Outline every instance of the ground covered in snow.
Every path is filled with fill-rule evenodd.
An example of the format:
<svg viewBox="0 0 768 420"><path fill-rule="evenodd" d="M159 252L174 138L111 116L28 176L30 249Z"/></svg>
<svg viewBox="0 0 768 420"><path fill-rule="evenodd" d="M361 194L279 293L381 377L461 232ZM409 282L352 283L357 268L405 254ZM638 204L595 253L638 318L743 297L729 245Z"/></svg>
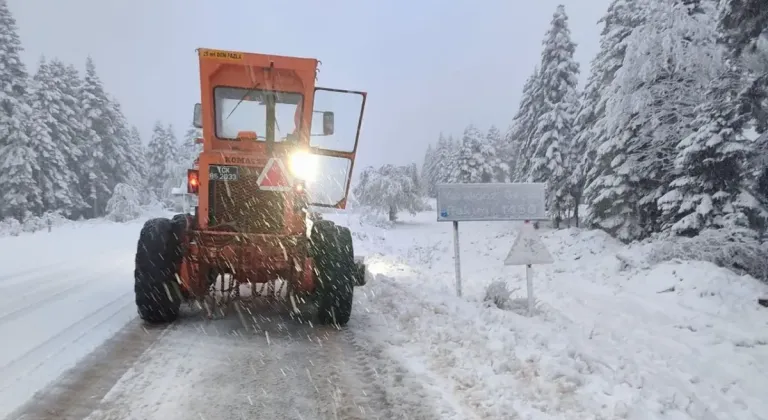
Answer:
<svg viewBox="0 0 768 420"><path fill-rule="evenodd" d="M503 267L502 262L516 236L516 223L461 223L463 298L455 297L452 233L450 223L436 224L434 214L424 213L389 227L373 227L358 218L339 216L355 229L358 249L369 256L370 269L379 276L363 290L357 306L375 320L379 328L370 332L390 344L392 353L408 362L413 371L428 376L447 400L455 401L456 418L604 419L757 419L768 414L768 401L764 397L768 384L768 310L756 305L756 297L768 291L766 285L705 262L673 261L651 266L646 260L649 246L625 247L600 232L572 229L542 232L543 240L556 260L555 264L535 268L534 288L539 310L533 318L526 317L524 267ZM505 310L483 301L488 284L503 280L513 292Z"/></svg>
<svg viewBox="0 0 768 420"><path fill-rule="evenodd" d="M0 419L25 402L44 398L58 383L58 404L63 404L60 389L99 375L101 380L72 401L96 400L82 410L92 418L202 418L282 415L286 418L377 418L460 419L659 419L734 420L763 418L768 411L768 309L757 306L755 297L768 293L768 286L705 262L675 261L652 265L647 258L651 245L626 247L597 232L570 229L540 232L556 263L535 268L534 285L538 308L532 318L526 315L524 267L503 267L503 260L516 235L516 223L465 223L461 225L463 297L455 297L451 224L437 222L432 211L391 224L353 214L325 215L353 229L357 253L366 255L373 278L368 285L357 289L353 318L343 332L292 323L284 318L259 318L261 327L247 333L238 329L236 318L208 321L189 318L164 331L145 331L133 317L132 264L140 222L123 224L96 222L55 227L53 231L0 238L1 263L0 288L5 291L0 305ZM490 284L506 285L512 294L500 307L483 299ZM86 356L117 331L121 342ZM77 379L65 371L80 362ZM152 392L152 384L162 384L163 393Z"/></svg>
<svg viewBox="0 0 768 420"><path fill-rule="evenodd" d="M0 309L0 414L1 418L68 369L114 334L136 316L133 293L133 261L140 222L121 224L95 220L91 222L71 223L57 226L50 232L22 233L18 236L0 237Z"/></svg>

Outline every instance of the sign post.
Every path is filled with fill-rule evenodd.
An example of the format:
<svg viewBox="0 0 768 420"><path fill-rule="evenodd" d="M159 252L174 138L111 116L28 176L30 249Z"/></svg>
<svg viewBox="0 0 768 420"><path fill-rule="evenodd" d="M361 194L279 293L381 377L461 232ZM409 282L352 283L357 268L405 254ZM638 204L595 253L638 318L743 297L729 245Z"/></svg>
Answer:
<svg viewBox="0 0 768 420"><path fill-rule="evenodd" d="M520 230L504 262L505 265L525 265L526 269L526 277L528 308L529 315L533 315L534 304L533 283L533 264L550 264L554 262L553 258L539 237L532 225L527 220Z"/></svg>
<svg viewBox="0 0 768 420"><path fill-rule="evenodd" d="M453 229L454 251L455 272L456 288L457 296L461 297L462 295L461 273L460 262L459 234L459 226L458 221L453 221Z"/></svg>
<svg viewBox="0 0 768 420"><path fill-rule="evenodd" d="M480 183L476 184L437 184L437 222L450 221L453 225L454 255L456 278L456 289L458 297L462 295L459 237L459 222L480 221L501 221L544 220L548 219L545 208L545 199L546 183Z"/></svg>

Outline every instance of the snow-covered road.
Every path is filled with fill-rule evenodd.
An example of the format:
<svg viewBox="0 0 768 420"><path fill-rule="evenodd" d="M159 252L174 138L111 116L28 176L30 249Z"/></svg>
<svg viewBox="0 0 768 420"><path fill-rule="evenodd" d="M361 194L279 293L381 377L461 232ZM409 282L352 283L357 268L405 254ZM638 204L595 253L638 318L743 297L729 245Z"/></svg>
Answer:
<svg viewBox="0 0 768 420"><path fill-rule="evenodd" d="M168 328L144 330L139 322L133 322L98 352L87 358L60 383L42 393L20 413L19 418L51 419L74 418L93 420L122 419L344 419L384 419L401 418L407 412L415 418L438 419L429 406L409 405L383 386L378 370L390 368L387 359L381 356L381 351L356 338L353 331L366 327L358 320L345 331L299 324L288 318L284 311L261 306L254 331L244 331L237 317L233 316L208 322L191 312ZM409 389L418 393L420 387L417 383Z"/></svg>
<svg viewBox="0 0 768 420"><path fill-rule="evenodd" d="M118 331L137 315L133 301L132 275L136 233L141 226L138 222L124 225L93 222L69 225L47 232L0 238L0 319L0 419L68 369Z"/></svg>
<svg viewBox="0 0 768 420"><path fill-rule="evenodd" d="M501 309L482 301L488 284L505 280L517 299L525 296L523 268L502 266L502 261L515 237L515 223L469 223L461 225L464 297L454 296L451 224L437 224L431 211L389 226L352 214L330 217L353 230L357 252L368 256L369 268L376 276L367 286L357 289L353 318L343 331L297 323L281 311L258 307L256 329L246 332L236 316L208 321L191 312L167 329L148 329L135 319L132 297L132 259L140 223L124 224L90 223L14 238L0 238L0 263L13 269L2 271L0 317L0 419L27 401L12 419L212 419L216 418L363 419L633 419L750 420L768 418L768 310L755 304L755 296L768 293L768 286L704 262L647 263L645 247L626 247L597 232L570 230L541 233L556 263L536 268L534 283L539 308L534 317L527 317L514 299Z"/></svg>
<svg viewBox="0 0 768 420"><path fill-rule="evenodd" d="M362 307L345 330L302 324L290 318L285 308L255 307L248 309L257 316L247 331L233 313L222 319L207 320L193 308L187 308L179 321L166 328L150 328L135 318L132 284L133 258L140 222L125 225L105 223L71 226L16 238L3 238L5 263L15 269L0 282L0 287L20 290L16 295L7 294L0 313L0 334L11 339L0 348L0 418L29 419L206 419L229 418L266 419L342 419L441 418L424 394L422 382L406 379L406 369L386 355L381 343L359 338L356 332L368 330L370 321ZM30 249L40 249L40 255L24 257Z"/></svg>

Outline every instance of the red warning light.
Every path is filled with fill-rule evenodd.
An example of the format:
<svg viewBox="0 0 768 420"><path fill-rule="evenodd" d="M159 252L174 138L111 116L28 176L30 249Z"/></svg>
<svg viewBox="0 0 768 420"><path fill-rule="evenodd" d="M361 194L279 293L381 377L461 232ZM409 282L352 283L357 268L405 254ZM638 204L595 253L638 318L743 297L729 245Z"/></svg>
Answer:
<svg viewBox="0 0 768 420"><path fill-rule="evenodd" d="M199 170L189 169L188 172L188 181L187 185L188 189L188 193L193 194L197 194L199 190Z"/></svg>

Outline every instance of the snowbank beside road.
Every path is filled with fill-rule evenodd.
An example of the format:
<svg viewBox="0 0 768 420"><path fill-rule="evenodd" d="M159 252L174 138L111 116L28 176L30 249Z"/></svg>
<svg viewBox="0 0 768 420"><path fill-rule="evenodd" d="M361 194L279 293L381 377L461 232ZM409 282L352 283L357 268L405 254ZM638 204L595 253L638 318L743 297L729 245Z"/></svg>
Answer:
<svg viewBox="0 0 768 420"><path fill-rule="evenodd" d="M454 418L504 418L555 419L753 419L768 411L764 390L768 388L768 311L756 305L755 297L768 291L768 286L705 262L667 262L653 266L646 261L643 247L626 247L601 233L571 229L541 234L557 263L536 268L534 284L539 312L532 318L497 308L482 300L489 283L502 280L514 289L517 299L525 296L524 268L501 265L515 237L515 223L461 223L463 298L455 297L450 224L436 224L433 213L424 213L387 228L369 226L351 216L337 216L355 231L356 251L368 255L369 269L378 275L368 287L359 289L356 313L370 317L379 328L368 332L371 338L390 345L390 357L408 357L415 371L427 371L461 407Z"/></svg>
<svg viewBox="0 0 768 420"><path fill-rule="evenodd" d="M113 208L114 212L103 218L80 220L76 221L68 219L56 212L50 212L40 216L33 216L27 219L22 223L11 217L0 220L0 238L7 237L14 237L41 232L57 230L64 227L77 229L82 226L88 225L110 223L109 221L133 223L146 220L153 217L171 217L176 213L165 210L160 203L154 202L143 207L136 203L121 203Z"/></svg>

